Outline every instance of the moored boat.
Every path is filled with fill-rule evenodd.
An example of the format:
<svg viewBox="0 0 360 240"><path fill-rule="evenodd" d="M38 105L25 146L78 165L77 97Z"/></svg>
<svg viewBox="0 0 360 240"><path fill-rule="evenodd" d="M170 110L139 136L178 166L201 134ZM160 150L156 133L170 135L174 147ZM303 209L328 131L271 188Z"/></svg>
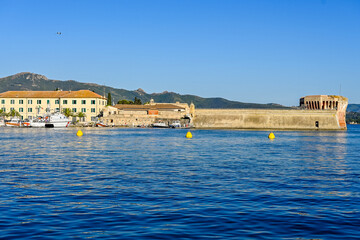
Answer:
<svg viewBox="0 0 360 240"><path fill-rule="evenodd" d="M30 122L30 126L32 127L39 128L64 128L69 126L70 124L70 120L64 115L60 113L55 113L45 117L40 117Z"/></svg>
<svg viewBox="0 0 360 240"><path fill-rule="evenodd" d="M169 125L163 122L156 122L158 123L153 123L151 126L154 128L169 128Z"/></svg>
<svg viewBox="0 0 360 240"><path fill-rule="evenodd" d="M97 122L96 125L96 127L108 127L108 125L102 122Z"/></svg>
<svg viewBox="0 0 360 240"><path fill-rule="evenodd" d="M181 123L178 121L176 121L172 123L169 125L171 128L181 128Z"/></svg>
<svg viewBox="0 0 360 240"><path fill-rule="evenodd" d="M30 127L30 123L27 121L23 121L17 117L12 117L10 121L5 121L5 126L10 127Z"/></svg>

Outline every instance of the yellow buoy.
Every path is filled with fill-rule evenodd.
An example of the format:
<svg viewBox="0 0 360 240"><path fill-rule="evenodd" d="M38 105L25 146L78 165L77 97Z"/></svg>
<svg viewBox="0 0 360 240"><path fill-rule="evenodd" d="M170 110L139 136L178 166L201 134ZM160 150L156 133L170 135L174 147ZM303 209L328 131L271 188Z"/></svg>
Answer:
<svg viewBox="0 0 360 240"><path fill-rule="evenodd" d="M186 135L186 138L192 138L192 135L190 131L188 131Z"/></svg>
<svg viewBox="0 0 360 240"><path fill-rule="evenodd" d="M80 130L79 129L76 135L79 137L83 136L83 132Z"/></svg>
<svg viewBox="0 0 360 240"><path fill-rule="evenodd" d="M269 139L275 139L275 137L274 133L271 132L268 136Z"/></svg>

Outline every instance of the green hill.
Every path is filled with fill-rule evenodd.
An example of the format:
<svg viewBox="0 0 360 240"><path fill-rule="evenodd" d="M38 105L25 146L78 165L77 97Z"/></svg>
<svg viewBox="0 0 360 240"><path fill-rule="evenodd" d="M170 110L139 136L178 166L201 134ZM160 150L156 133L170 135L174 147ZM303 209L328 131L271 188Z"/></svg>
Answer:
<svg viewBox="0 0 360 240"><path fill-rule="evenodd" d="M287 107L277 104L263 104L247 103L232 101L222 98L204 98L193 95L181 95L177 93L170 92L156 93L149 94L141 89L133 91L122 89L118 89L106 86L90 83L83 83L72 80L64 81L49 79L43 75L26 72L22 72L8 77L0 78L0 92L11 91L49 91L58 89L75 91L77 90L86 89L91 90L101 95L107 95L110 91L114 104L119 100L125 99L130 100L134 100L135 97L139 98L144 103L150 101L151 97L156 102L162 103L165 102L184 102L189 104L193 102L197 108L255 108L278 109L286 109Z"/></svg>
<svg viewBox="0 0 360 240"><path fill-rule="evenodd" d="M347 108L347 112L356 112L360 113L360 104L349 104Z"/></svg>

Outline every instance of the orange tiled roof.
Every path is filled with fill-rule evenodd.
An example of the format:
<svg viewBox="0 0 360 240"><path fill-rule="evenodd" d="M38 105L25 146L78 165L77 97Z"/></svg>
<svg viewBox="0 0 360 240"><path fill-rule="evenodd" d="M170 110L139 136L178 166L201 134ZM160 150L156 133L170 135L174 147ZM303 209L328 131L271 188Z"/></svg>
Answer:
<svg viewBox="0 0 360 240"><path fill-rule="evenodd" d="M80 90L76 91L9 91L2 93L0 93L0 98L100 98L105 99L105 98L98 94L89 90Z"/></svg>

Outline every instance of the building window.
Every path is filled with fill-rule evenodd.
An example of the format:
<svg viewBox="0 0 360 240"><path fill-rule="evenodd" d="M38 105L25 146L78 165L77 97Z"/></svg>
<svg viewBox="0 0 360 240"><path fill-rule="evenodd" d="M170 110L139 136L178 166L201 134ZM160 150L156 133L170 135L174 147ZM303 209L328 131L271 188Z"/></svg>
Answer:
<svg viewBox="0 0 360 240"><path fill-rule="evenodd" d="M76 111L77 113L76 108L72 108L72 112L76 113Z"/></svg>
<svg viewBox="0 0 360 240"><path fill-rule="evenodd" d="M91 112L94 113L95 113L95 108L91 108Z"/></svg>
<svg viewBox="0 0 360 240"><path fill-rule="evenodd" d="M2 108L3 112L6 112L6 108L4 107Z"/></svg>
<svg viewBox="0 0 360 240"><path fill-rule="evenodd" d="M19 108L19 112L23 112L23 108Z"/></svg>
<svg viewBox="0 0 360 240"><path fill-rule="evenodd" d="M19 104L23 104L23 100L19 100Z"/></svg>
<svg viewBox="0 0 360 240"><path fill-rule="evenodd" d="M85 113L86 112L86 108L82 108L81 111L81 112Z"/></svg>
<svg viewBox="0 0 360 240"><path fill-rule="evenodd" d="M10 108L10 111L13 111L14 109L15 108Z"/></svg>
<svg viewBox="0 0 360 240"><path fill-rule="evenodd" d="M32 100L28 100L28 104L32 104Z"/></svg>
<svg viewBox="0 0 360 240"><path fill-rule="evenodd" d="M5 100L3 100L5 99L1 100L1 104L5 104Z"/></svg>
<svg viewBox="0 0 360 240"><path fill-rule="evenodd" d="M10 104L15 104L15 100L10 100Z"/></svg>
<svg viewBox="0 0 360 240"><path fill-rule="evenodd" d="M72 104L77 104L77 100L72 100Z"/></svg>
<svg viewBox="0 0 360 240"><path fill-rule="evenodd" d="M47 100L47 104L50 104L50 100Z"/></svg>
<svg viewBox="0 0 360 240"><path fill-rule="evenodd" d="M91 104L94 105L95 105L95 100L91 100Z"/></svg>
<svg viewBox="0 0 360 240"><path fill-rule="evenodd" d="M41 100L37 100L37 104L41 104Z"/></svg>
<svg viewBox="0 0 360 240"><path fill-rule="evenodd" d="M67 105L65 104L67 104L67 100L63 100L63 104Z"/></svg>
<svg viewBox="0 0 360 240"><path fill-rule="evenodd" d="M59 104L60 101L59 100L55 100L55 104Z"/></svg>
<svg viewBox="0 0 360 240"><path fill-rule="evenodd" d="M32 112L32 108L28 108L28 112Z"/></svg>
<svg viewBox="0 0 360 240"><path fill-rule="evenodd" d="M81 100L82 105L83 104L86 104L86 100Z"/></svg>

